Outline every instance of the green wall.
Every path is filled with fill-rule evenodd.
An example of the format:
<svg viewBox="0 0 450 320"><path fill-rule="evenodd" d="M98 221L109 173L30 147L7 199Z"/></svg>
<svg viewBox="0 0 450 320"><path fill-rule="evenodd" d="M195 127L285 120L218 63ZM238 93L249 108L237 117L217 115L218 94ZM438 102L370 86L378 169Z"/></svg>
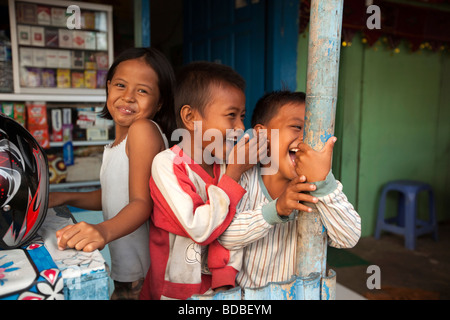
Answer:
<svg viewBox="0 0 450 320"><path fill-rule="evenodd" d="M450 54L423 51L410 53L406 44L401 44L399 53L395 53L379 42L373 49L362 43L360 36L356 35L350 47L342 47L341 52L338 101L336 119L336 135L339 139L334 149L333 168L335 175L344 184L344 192L357 209L362 219L362 236L372 235L374 231L380 193L383 185L390 180L407 179L424 181L432 185L436 195L438 216L439 220L450 219L450 211L444 207L444 199L450 199ZM297 90L306 91L307 45L307 38L304 34L299 36L298 47L298 57ZM427 198L425 194L419 198L419 217L427 217ZM387 209L391 216L396 212L396 194L390 194Z"/></svg>

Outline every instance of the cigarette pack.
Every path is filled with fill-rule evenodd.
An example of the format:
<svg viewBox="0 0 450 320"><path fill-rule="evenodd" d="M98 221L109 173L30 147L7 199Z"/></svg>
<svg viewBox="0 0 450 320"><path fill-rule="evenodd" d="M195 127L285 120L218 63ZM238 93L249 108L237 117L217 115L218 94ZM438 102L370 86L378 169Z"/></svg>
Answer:
<svg viewBox="0 0 450 320"><path fill-rule="evenodd" d="M63 140L62 119L62 110L57 108L53 108L52 110L51 108L51 120L52 128L51 141L58 142L62 142Z"/></svg>
<svg viewBox="0 0 450 320"><path fill-rule="evenodd" d="M85 69L92 70L98 69L97 68L95 56L95 53L91 52L86 52L85 57Z"/></svg>
<svg viewBox="0 0 450 320"><path fill-rule="evenodd" d="M26 115L25 104L23 103L14 103L14 119L23 126L25 126L26 122Z"/></svg>
<svg viewBox="0 0 450 320"><path fill-rule="evenodd" d="M71 75L72 77L72 88L84 88L84 74L83 72L73 71Z"/></svg>
<svg viewBox="0 0 450 320"><path fill-rule="evenodd" d="M42 148L46 149L50 147L49 138L48 127L29 127L28 130L36 140L41 146Z"/></svg>
<svg viewBox="0 0 450 320"><path fill-rule="evenodd" d="M86 29L90 30L95 29L96 23L95 18L95 14L94 12L90 12L86 11L81 13L81 25L82 29Z"/></svg>
<svg viewBox="0 0 450 320"><path fill-rule="evenodd" d="M34 49L29 48L21 47L19 56L20 66L32 66L33 64L33 51Z"/></svg>
<svg viewBox="0 0 450 320"><path fill-rule="evenodd" d="M43 25L50 25L51 23L51 12L49 7L38 5L37 8L37 20L38 24Z"/></svg>
<svg viewBox="0 0 450 320"><path fill-rule="evenodd" d="M59 34L59 46L62 48L72 48L73 36L73 32L72 30L64 29L60 29L58 30Z"/></svg>
<svg viewBox="0 0 450 320"><path fill-rule="evenodd" d="M20 2L16 4L17 23L37 24L37 8L36 4L26 3Z"/></svg>
<svg viewBox="0 0 450 320"><path fill-rule="evenodd" d="M95 12L95 29L100 31L107 32L107 16L106 12L102 11L99 11Z"/></svg>
<svg viewBox="0 0 450 320"><path fill-rule="evenodd" d="M71 51L69 50L58 50L58 67L63 69L67 69L71 68L72 64L71 55Z"/></svg>
<svg viewBox="0 0 450 320"><path fill-rule="evenodd" d="M65 8L53 7L51 9L51 23L53 26L66 27L67 25L66 13L66 9Z"/></svg>
<svg viewBox="0 0 450 320"><path fill-rule="evenodd" d="M97 68L100 69L108 69L109 65L108 58L108 54L103 52L98 52L100 53L96 53L95 58L96 58Z"/></svg>
<svg viewBox="0 0 450 320"><path fill-rule="evenodd" d="M87 140L89 141L98 140L107 140L108 138L108 130L105 128L91 127L93 128L87 128L86 131Z"/></svg>
<svg viewBox="0 0 450 320"><path fill-rule="evenodd" d="M57 69L57 87L60 88L70 88L71 86L71 80L70 69Z"/></svg>
<svg viewBox="0 0 450 320"><path fill-rule="evenodd" d="M21 67L20 70L20 83L22 87L37 87L41 86L41 69L39 68L27 67Z"/></svg>
<svg viewBox="0 0 450 320"><path fill-rule="evenodd" d="M44 35L44 28L42 27L31 27L31 45L36 46L42 46L42 48L45 44Z"/></svg>
<svg viewBox="0 0 450 320"><path fill-rule="evenodd" d="M42 79L42 83L43 87L53 88L56 87L56 73L54 69L42 69L41 75Z"/></svg>
<svg viewBox="0 0 450 320"><path fill-rule="evenodd" d="M55 48L59 47L59 33L58 29L45 28L45 43L46 47L55 47Z"/></svg>
<svg viewBox="0 0 450 320"><path fill-rule="evenodd" d="M107 70L98 70L97 73L97 88L105 88L106 86Z"/></svg>
<svg viewBox="0 0 450 320"><path fill-rule="evenodd" d="M52 50L48 49L47 51L46 49L46 64L48 68L58 68L58 50Z"/></svg>
<svg viewBox="0 0 450 320"><path fill-rule="evenodd" d="M38 67L46 67L46 51L48 50L42 49L32 49L32 60L33 66Z"/></svg>
<svg viewBox="0 0 450 320"><path fill-rule="evenodd" d="M31 26L19 25L17 26L18 40L18 44L21 45L31 45Z"/></svg>
<svg viewBox="0 0 450 320"><path fill-rule="evenodd" d="M85 49L92 50L96 50L96 34L97 33L88 31L84 33L85 37Z"/></svg>
<svg viewBox="0 0 450 320"><path fill-rule="evenodd" d="M85 47L85 32L83 31L73 31L72 47L78 49L84 49Z"/></svg>
<svg viewBox="0 0 450 320"><path fill-rule="evenodd" d="M46 103L44 102L28 102L26 103L27 113L27 126L47 126L48 123L47 118L47 114Z"/></svg>
<svg viewBox="0 0 450 320"><path fill-rule="evenodd" d="M107 34L102 32L97 32L96 35L97 45L96 43L97 50L104 50L106 51L108 49Z"/></svg>
<svg viewBox="0 0 450 320"><path fill-rule="evenodd" d="M85 82L85 86L86 88L95 89L97 84L96 80L97 72L94 70L85 70L84 73Z"/></svg>
<svg viewBox="0 0 450 320"><path fill-rule="evenodd" d="M85 64L84 63L85 56L84 51L73 51L72 54L72 68L75 69L84 69Z"/></svg>
<svg viewBox="0 0 450 320"><path fill-rule="evenodd" d="M62 121L63 125L72 125L72 109L70 108L63 108L62 111L63 116Z"/></svg>
<svg viewBox="0 0 450 320"><path fill-rule="evenodd" d="M2 103L2 110L3 114L4 114L10 117L10 118L14 118L14 104L9 102L6 102Z"/></svg>

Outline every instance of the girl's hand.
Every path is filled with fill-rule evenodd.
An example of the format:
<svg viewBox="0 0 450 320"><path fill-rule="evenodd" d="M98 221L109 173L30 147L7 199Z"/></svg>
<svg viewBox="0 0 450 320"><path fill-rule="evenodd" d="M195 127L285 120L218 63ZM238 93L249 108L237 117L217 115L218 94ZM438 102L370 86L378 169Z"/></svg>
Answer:
<svg viewBox="0 0 450 320"><path fill-rule="evenodd" d="M57 241L58 249L63 250L67 248L73 248L77 250L87 252L91 252L97 249L102 250L107 243L105 234L101 224L95 225L89 224L85 222L81 222L74 225L70 225L56 232Z"/></svg>
<svg viewBox="0 0 450 320"><path fill-rule="evenodd" d="M291 181L286 189L278 199L276 205L277 212L281 216L289 216L293 210L305 211L306 212L310 212L313 210L311 208L299 202L301 201L304 202L317 203L318 199L310 195L303 193L304 192L310 192L316 190L316 186L312 184L305 183L306 177L302 175L302 176L296 178Z"/></svg>

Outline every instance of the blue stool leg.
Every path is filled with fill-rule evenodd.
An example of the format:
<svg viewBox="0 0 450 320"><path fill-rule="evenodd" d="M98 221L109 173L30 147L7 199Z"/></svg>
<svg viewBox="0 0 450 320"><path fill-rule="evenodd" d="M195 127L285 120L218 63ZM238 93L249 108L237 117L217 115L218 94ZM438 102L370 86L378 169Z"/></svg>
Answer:
<svg viewBox="0 0 450 320"><path fill-rule="evenodd" d="M405 235L405 245L407 249L413 250L415 249L416 231L416 200L414 194L405 194L405 226L406 230Z"/></svg>
<svg viewBox="0 0 450 320"><path fill-rule="evenodd" d="M438 230L436 212L435 208L434 195L432 189L428 191L429 201L429 207L430 223L433 227L433 239L436 241L438 241Z"/></svg>
<svg viewBox="0 0 450 320"><path fill-rule="evenodd" d="M375 239L380 239L381 232L383 228L385 222L384 215L386 200L386 195L388 190L385 189L384 188L380 197L377 220L375 232L375 236L374 234Z"/></svg>
<svg viewBox="0 0 450 320"><path fill-rule="evenodd" d="M401 227L405 227L406 212L405 201L406 203L405 196L402 192L399 192L398 203L398 208L396 220L398 226Z"/></svg>

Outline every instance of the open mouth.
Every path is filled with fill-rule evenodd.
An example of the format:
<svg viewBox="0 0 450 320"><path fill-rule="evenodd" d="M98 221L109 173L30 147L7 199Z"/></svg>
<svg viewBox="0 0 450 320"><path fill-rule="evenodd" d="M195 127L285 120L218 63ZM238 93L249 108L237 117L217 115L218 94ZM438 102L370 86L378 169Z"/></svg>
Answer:
<svg viewBox="0 0 450 320"><path fill-rule="evenodd" d="M132 109L133 108L128 107L120 107L118 108L120 112L127 114L132 114L136 112Z"/></svg>
<svg viewBox="0 0 450 320"><path fill-rule="evenodd" d="M298 148L294 148L289 150L289 156L293 165L295 166L295 162L296 154L299 150Z"/></svg>

